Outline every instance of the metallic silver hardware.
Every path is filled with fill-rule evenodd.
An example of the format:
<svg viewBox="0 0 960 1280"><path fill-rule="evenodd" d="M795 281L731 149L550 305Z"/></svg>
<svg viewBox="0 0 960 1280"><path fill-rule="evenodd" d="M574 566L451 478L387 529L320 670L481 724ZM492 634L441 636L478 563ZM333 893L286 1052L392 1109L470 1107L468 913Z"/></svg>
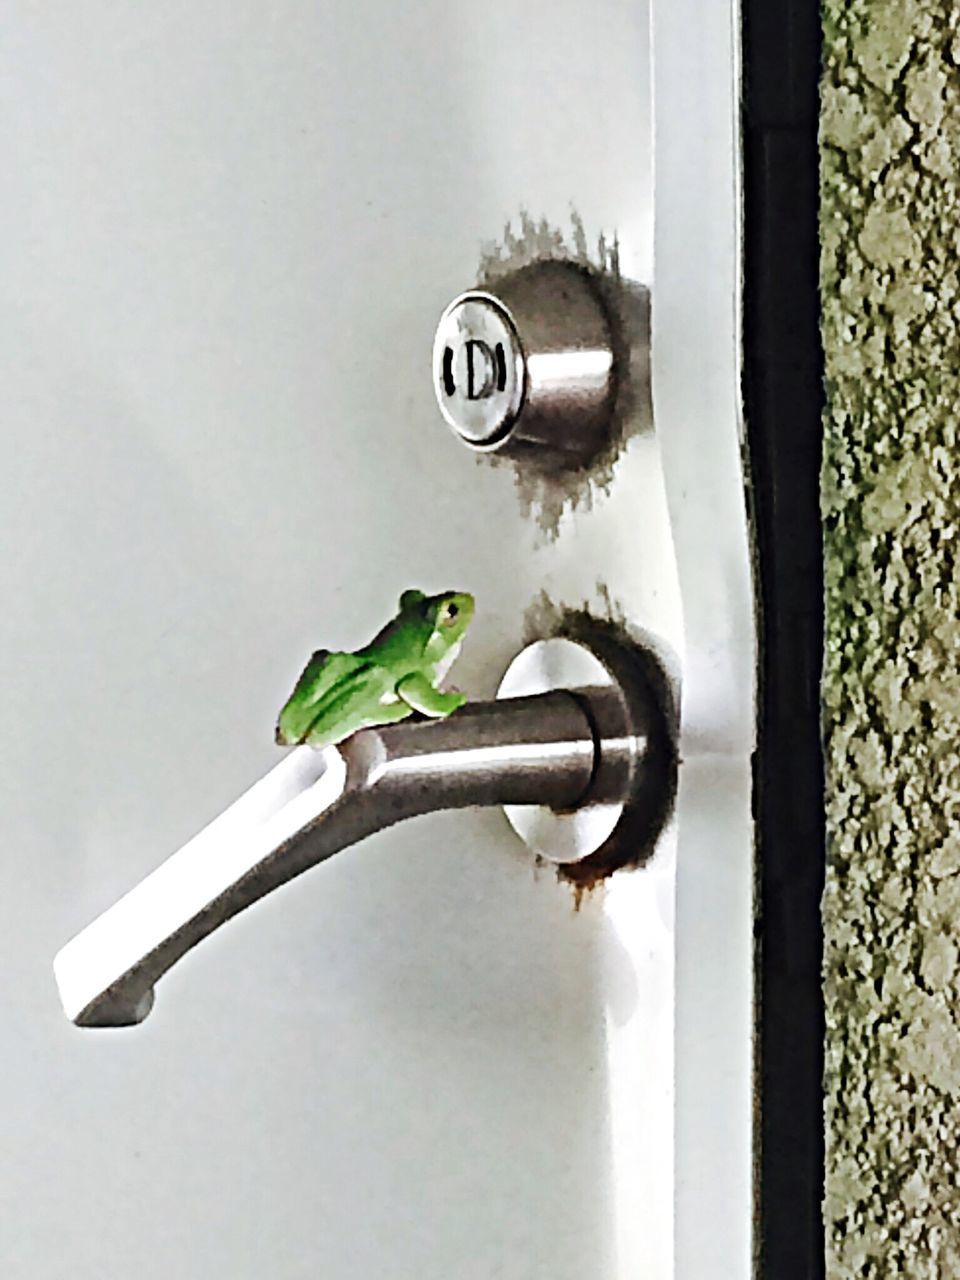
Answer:
<svg viewBox="0 0 960 1280"><path fill-rule="evenodd" d="M512 661L499 687L498 698L545 694L564 688L578 688L587 693L594 717L602 704L604 735L590 792L581 805L567 809L547 804L504 804L506 814L515 831L536 854L550 861L563 864L579 862L600 854L606 862L618 841L627 841L626 862L638 817L642 827L647 821L648 811L664 798L660 793L665 763L665 723L647 681L635 670L628 652L611 647L603 652L566 638L550 638L530 644ZM651 785L659 794L650 795Z"/></svg>
<svg viewBox="0 0 960 1280"><path fill-rule="evenodd" d="M496 293L474 289L457 297L442 314L434 341L433 364L436 397L445 420L459 438L473 450L527 458L549 469L587 462L607 439L613 406L615 376L611 328L594 278L584 268L569 262L545 261L522 268L497 282Z"/></svg>
<svg viewBox="0 0 960 1280"><path fill-rule="evenodd" d="M638 694L643 682L626 656L621 665L627 684L621 689L615 665L570 641L546 641L527 649L507 672L499 701L468 705L448 719L367 729L324 751L298 747L238 801L64 947L53 962L65 1013L80 1026L121 1026L139 1023L152 1008L154 984L181 956L227 920L280 885L376 831L408 818L442 809L503 804L527 843L558 860L572 860L611 840L643 779L643 764L651 730L661 719L650 694ZM508 696L523 686L537 687L531 696ZM567 677L579 688L561 690L556 684Z"/></svg>
<svg viewBox="0 0 960 1280"><path fill-rule="evenodd" d="M494 296L478 291L461 295L443 314L435 337L434 360L435 385L439 404L446 421L465 442L476 450L496 449L517 419L523 400L525 369L523 350L511 317Z"/></svg>

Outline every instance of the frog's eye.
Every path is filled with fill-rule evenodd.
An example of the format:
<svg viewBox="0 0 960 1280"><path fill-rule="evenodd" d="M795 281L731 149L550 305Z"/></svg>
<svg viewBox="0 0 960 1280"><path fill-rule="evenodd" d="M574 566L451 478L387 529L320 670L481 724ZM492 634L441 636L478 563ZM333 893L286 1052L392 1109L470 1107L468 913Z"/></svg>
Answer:
<svg viewBox="0 0 960 1280"><path fill-rule="evenodd" d="M450 602L442 607L439 620L441 625L449 625L455 620L459 612L458 606L454 602Z"/></svg>

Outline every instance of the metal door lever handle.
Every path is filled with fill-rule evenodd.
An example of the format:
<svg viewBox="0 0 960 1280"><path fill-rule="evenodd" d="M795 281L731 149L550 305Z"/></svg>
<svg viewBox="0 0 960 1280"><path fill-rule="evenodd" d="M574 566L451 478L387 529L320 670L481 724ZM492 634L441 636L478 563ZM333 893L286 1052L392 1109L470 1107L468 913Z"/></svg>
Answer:
<svg viewBox="0 0 960 1280"><path fill-rule="evenodd" d="M369 835L402 820L438 810L474 806L546 806L555 813L592 805L605 812L635 790L651 737L632 720L620 689L599 686L564 689L468 705L447 719L365 729L334 748L295 747L280 764L150 875L63 947L53 964L65 1012L77 1024L86 1028L138 1024L152 1008L155 982L186 952L230 918L287 881Z"/></svg>

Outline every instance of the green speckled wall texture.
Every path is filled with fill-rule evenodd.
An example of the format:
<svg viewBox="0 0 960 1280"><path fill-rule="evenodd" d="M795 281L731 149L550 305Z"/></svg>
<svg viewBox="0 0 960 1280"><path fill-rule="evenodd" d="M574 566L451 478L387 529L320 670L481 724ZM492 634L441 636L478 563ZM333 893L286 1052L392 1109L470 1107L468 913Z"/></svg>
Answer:
<svg viewBox="0 0 960 1280"><path fill-rule="evenodd" d="M957 565L960 379L960 4L915 0L826 0L821 118L821 284L827 391L822 497L826 545L825 743L827 778L828 862L825 897L826 1101L826 1215L828 1274L832 1280L877 1277L960 1278L960 605Z"/></svg>

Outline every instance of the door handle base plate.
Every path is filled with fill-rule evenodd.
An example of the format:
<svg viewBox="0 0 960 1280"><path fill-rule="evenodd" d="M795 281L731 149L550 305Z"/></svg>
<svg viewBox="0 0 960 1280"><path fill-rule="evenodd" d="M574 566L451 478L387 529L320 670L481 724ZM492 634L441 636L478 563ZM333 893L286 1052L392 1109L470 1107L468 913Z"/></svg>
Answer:
<svg viewBox="0 0 960 1280"><path fill-rule="evenodd" d="M590 640L555 637L535 641L520 652L505 672L496 697L509 698L567 689L582 702L596 735L596 766L585 800L573 810L559 811L542 805L506 805L503 809L512 827L533 852L549 862L585 869L595 867L597 879L623 866L638 865L648 856L670 810L675 787L676 757L667 711L649 679L650 657L627 641L615 642L604 635Z"/></svg>

